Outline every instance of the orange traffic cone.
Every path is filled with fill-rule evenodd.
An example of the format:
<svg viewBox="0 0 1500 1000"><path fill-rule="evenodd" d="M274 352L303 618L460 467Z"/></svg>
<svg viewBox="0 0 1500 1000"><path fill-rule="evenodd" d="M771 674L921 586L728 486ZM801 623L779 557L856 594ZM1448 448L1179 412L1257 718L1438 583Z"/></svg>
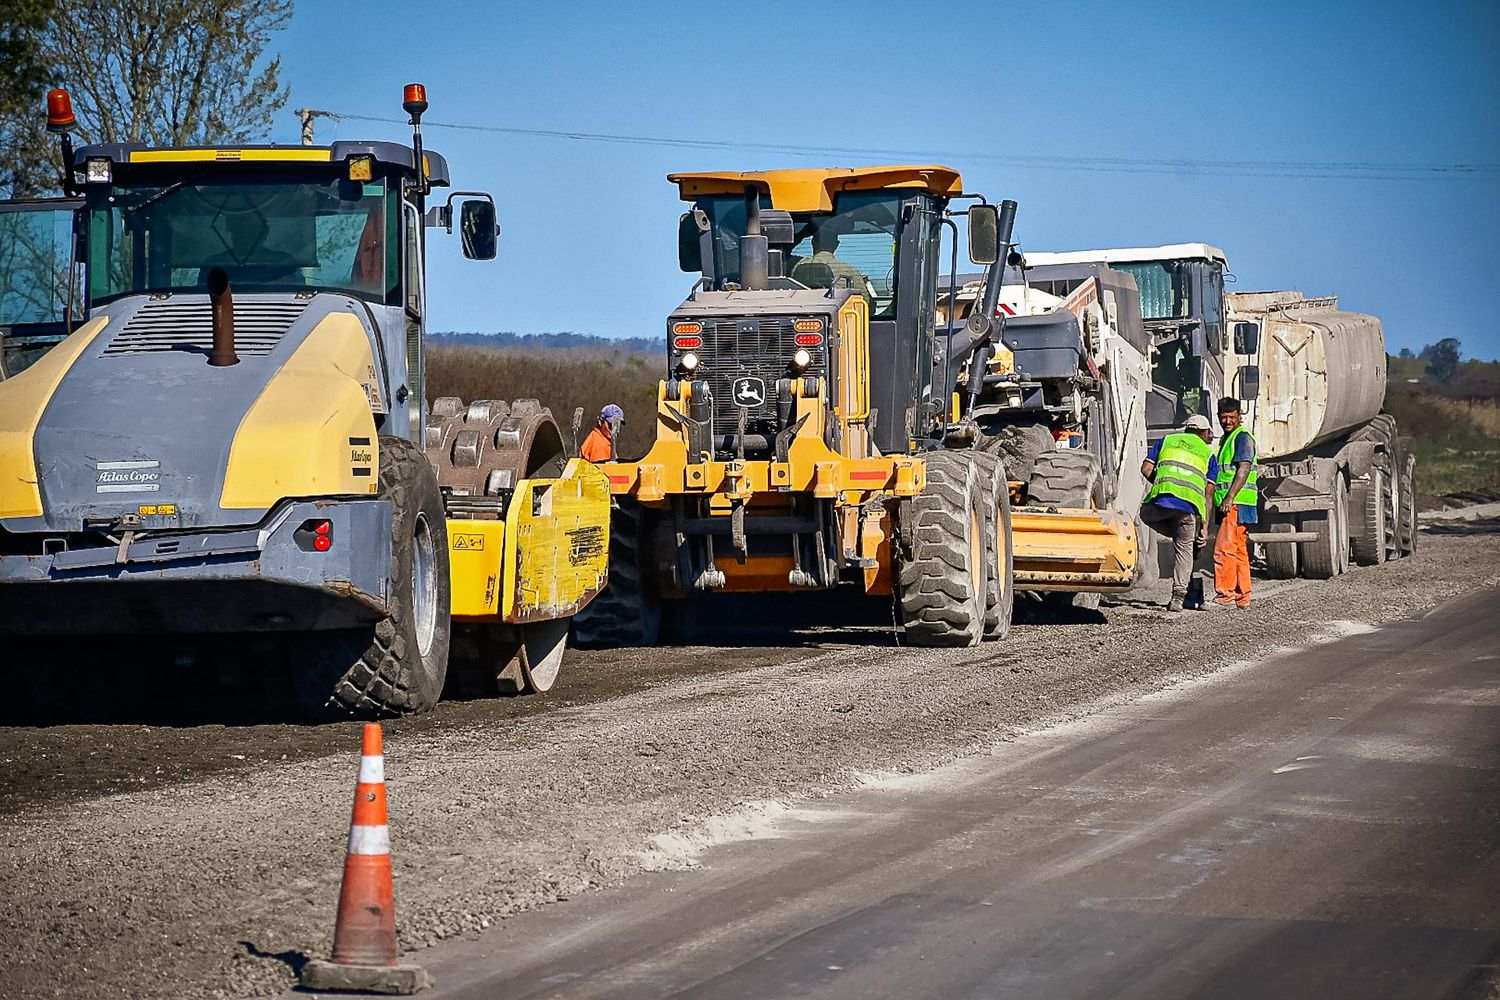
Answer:
<svg viewBox="0 0 1500 1000"><path fill-rule="evenodd" d="M385 794L382 731L379 725L371 722L364 727L362 753L337 914L331 961L311 960L302 968L301 985L312 989L354 991L407 995L430 985L430 976L419 966L398 964L387 806Z"/></svg>

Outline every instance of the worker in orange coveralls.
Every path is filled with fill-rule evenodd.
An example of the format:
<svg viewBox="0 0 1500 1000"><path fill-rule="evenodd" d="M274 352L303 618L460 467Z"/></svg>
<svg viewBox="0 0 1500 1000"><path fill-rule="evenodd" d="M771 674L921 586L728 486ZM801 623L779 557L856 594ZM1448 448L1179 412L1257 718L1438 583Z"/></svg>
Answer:
<svg viewBox="0 0 1500 1000"><path fill-rule="evenodd" d="M1248 547L1248 526L1258 522L1258 473L1256 467L1256 443L1250 431L1244 427L1240 401L1232 397L1224 397L1218 403L1218 418L1224 434L1219 448L1214 502L1220 521L1214 548L1216 603L1222 606L1248 607L1251 597L1251 578Z"/></svg>

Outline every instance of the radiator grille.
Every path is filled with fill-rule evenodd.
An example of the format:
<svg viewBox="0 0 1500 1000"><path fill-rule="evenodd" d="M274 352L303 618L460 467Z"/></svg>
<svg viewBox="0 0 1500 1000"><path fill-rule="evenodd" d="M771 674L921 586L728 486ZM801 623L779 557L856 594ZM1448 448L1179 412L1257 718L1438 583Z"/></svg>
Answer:
<svg viewBox="0 0 1500 1000"><path fill-rule="evenodd" d="M762 318L757 320L726 320L705 324L703 348L700 353L702 367L697 377L708 383L713 395L716 434L732 433L737 424L741 408L733 399L733 386L737 380L748 376L762 379L766 390L764 404L745 408L748 428L774 423L777 415L777 382L788 376L789 363L796 350L792 318ZM823 370L823 347L807 347L813 361L802 374L821 374Z"/></svg>
<svg viewBox="0 0 1500 1000"><path fill-rule="evenodd" d="M208 353L212 348L212 310L207 298L169 299L147 301L134 315L103 351L105 357L180 351ZM307 301L238 299L235 303L235 351L241 357L268 356L307 307Z"/></svg>

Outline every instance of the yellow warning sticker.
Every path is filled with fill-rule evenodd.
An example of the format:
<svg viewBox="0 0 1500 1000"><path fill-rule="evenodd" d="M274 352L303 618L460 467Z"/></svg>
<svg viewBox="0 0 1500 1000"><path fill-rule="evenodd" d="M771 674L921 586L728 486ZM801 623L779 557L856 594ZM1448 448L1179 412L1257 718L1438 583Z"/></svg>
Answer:
<svg viewBox="0 0 1500 1000"><path fill-rule="evenodd" d="M451 547L452 551L482 551L484 547L484 534L478 534L452 533Z"/></svg>
<svg viewBox="0 0 1500 1000"><path fill-rule="evenodd" d="M175 516L177 512L176 504L143 504L138 506L138 516Z"/></svg>
<svg viewBox="0 0 1500 1000"><path fill-rule="evenodd" d="M158 512L158 505L144 504L138 506L138 516L155 516Z"/></svg>

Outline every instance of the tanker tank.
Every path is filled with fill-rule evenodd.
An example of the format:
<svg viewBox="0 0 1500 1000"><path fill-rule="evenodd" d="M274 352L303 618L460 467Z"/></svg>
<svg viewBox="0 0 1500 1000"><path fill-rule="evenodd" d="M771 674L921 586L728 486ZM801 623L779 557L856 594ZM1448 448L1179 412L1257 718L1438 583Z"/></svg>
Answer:
<svg viewBox="0 0 1500 1000"><path fill-rule="evenodd" d="M1245 384L1241 369L1259 364L1259 390L1247 404L1247 421L1257 441L1262 462L1297 455L1370 422L1379 414L1385 397L1387 363L1382 325L1375 316L1339 310L1336 296L1308 298L1298 291L1226 293L1226 309L1231 330L1235 321L1255 322L1260 328L1258 352L1250 356L1229 355L1228 384L1239 388Z"/></svg>

